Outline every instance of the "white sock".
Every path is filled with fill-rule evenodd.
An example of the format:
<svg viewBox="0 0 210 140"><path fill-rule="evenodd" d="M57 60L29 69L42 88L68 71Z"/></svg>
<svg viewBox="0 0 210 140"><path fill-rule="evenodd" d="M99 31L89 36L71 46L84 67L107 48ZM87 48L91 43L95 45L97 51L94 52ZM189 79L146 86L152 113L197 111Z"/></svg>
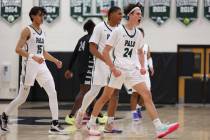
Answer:
<svg viewBox="0 0 210 140"><path fill-rule="evenodd" d="M160 128L162 125L162 124L159 118L156 119L155 120L154 118L153 123L156 129Z"/></svg>
<svg viewBox="0 0 210 140"><path fill-rule="evenodd" d="M85 113L88 107L96 97L99 93L102 87L100 86L92 85L90 90L86 93L83 99L82 104L80 108L80 111L83 113Z"/></svg>
<svg viewBox="0 0 210 140"><path fill-rule="evenodd" d="M141 109L143 107L141 106L138 104L137 103L136 109Z"/></svg>
<svg viewBox="0 0 210 140"><path fill-rule="evenodd" d="M136 110L132 110L131 113L133 114L138 112Z"/></svg>
<svg viewBox="0 0 210 140"><path fill-rule="evenodd" d="M108 117L107 123L109 124L113 122L114 122L114 117Z"/></svg>
<svg viewBox="0 0 210 140"><path fill-rule="evenodd" d="M89 126L87 127L89 127L96 124L96 120L98 118L92 115L91 116L91 117L87 125Z"/></svg>

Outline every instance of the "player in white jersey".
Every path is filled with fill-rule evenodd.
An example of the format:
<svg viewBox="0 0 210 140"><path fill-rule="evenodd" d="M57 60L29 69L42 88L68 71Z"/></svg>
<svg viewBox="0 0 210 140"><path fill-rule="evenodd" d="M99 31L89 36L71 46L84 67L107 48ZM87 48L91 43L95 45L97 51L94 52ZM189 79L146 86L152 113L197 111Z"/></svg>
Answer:
<svg viewBox="0 0 210 140"><path fill-rule="evenodd" d="M131 112L132 120L134 121L138 121L142 118L141 111L142 106L144 106L143 101L143 100L135 90L131 89L128 89L131 87L126 87L127 89L128 94L131 94L130 103L131 108ZM143 46L144 59L144 63L146 70L146 74L144 75L145 79L145 82L148 89L151 90L151 84L149 71L151 72L151 76L155 75L154 74L153 63L152 58L150 53L150 49L148 45L148 44L145 43ZM137 53L133 54L136 55L136 62L139 68L140 68L138 57L138 55ZM145 34L143 29L141 28L139 28L139 29L143 35L143 38Z"/></svg>
<svg viewBox="0 0 210 140"><path fill-rule="evenodd" d="M17 109L20 105L24 103L29 95L30 87L34 85L35 80L37 80L40 86L43 87L48 95L49 101L50 110L52 115L52 119L51 126L49 132L51 134L66 134L64 130L60 125L58 121L58 108L57 93L55 89L55 86L53 78L45 62L45 59L55 63L58 68L62 68L62 62L55 58L51 55L44 49L45 45L45 33L40 27L43 22L43 18L46 13L45 8L35 6L31 9L29 14L32 24L28 26L22 31L21 36L17 44L16 49L16 53L22 56L22 69L20 81L20 86L18 96L7 106L2 114L1 119L2 124L1 125L1 129L6 132L10 131L9 130L7 125L8 121L8 117L13 110Z"/></svg>
<svg viewBox="0 0 210 140"><path fill-rule="evenodd" d="M108 14L108 20L106 23L105 21L100 23L95 27L92 35L89 41L90 43L90 52L94 55L95 59L95 65L94 63L92 82L91 88L85 96L84 96L81 108L79 110L76 117L76 126L79 128L83 127L82 126L82 119L87 108L94 99L99 93L102 88L108 84L108 79L111 72L108 66L105 64L104 59L102 55L102 52L105 46L105 44L111 33L118 25L122 18L121 8L114 6L109 9ZM114 119L114 115L118 102L118 91L116 90L111 99L108 106L108 118L107 122L105 126L105 131L109 133L117 133L122 131L120 130L114 129L113 124Z"/></svg>
<svg viewBox="0 0 210 140"><path fill-rule="evenodd" d="M93 110L90 121L88 123L90 130L95 133L91 134L97 135L101 135L101 132L95 129L95 118L101 110L105 103L109 100L113 93L114 89L120 89L124 83L128 84L140 94L144 100L145 106L148 111L149 115L151 118L156 129L158 139L159 138L163 137L177 129L179 126L178 122L170 125L164 124L159 120L158 114L155 107L153 103L151 94L145 83L145 77L141 75L146 73L144 62L144 57L142 49L143 41L143 37L139 30L135 27L140 23L141 19L141 12L140 8L138 4L129 4L123 12L128 16L128 20L126 24L118 27L112 32L110 37L107 42L104 51L103 49L103 54L106 64L108 65L112 72L108 86L105 88L103 93L96 103ZM140 64L141 64L141 69L139 69L135 62L134 51L138 51ZM113 63L109 54L112 49L114 49L115 60Z"/></svg>

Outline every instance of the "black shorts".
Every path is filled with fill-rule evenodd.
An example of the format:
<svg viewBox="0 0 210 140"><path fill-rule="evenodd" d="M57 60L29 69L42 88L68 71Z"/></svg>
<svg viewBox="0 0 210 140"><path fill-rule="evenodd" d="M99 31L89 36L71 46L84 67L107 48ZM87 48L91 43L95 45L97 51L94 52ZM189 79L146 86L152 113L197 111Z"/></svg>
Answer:
<svg viewBox="0 0 210 140"><path fill-rule="evenodd" d="M91 85L92 75L92 71L90 72L89 71L79 74L79 76L80 84Z"/></svg>

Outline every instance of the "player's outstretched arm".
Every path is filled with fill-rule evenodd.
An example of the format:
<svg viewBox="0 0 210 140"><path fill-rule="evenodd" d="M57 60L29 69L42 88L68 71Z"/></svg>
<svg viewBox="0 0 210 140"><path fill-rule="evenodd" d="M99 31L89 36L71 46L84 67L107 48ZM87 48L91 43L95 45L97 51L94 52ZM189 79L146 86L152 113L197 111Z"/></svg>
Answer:
<svg viewBox="0 0 210 140"><path fill-rule="evenodd" d="M46 51L45 50L43 54L45 59L52 62L56 64L56 65L59 69L62 68L62 62L54 57Z"/></svg>

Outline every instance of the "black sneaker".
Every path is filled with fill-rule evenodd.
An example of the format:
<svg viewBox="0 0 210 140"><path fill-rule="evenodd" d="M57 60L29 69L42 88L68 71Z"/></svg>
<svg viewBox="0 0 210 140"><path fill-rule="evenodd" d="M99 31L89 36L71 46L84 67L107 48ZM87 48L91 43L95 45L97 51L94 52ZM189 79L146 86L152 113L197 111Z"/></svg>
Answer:
<svg viewBox="0 0 210 140"><path fill-rule="evenodd" d="M59 123L58 120L53 120L51 124L51 127L49 131L49 134L56 135L67 135L68 134L64 129Z"/></svg>
<svg viewBox="0 0 210 140"><path fill-rule="evenodd" d="M8 124L8 117L3 111L1 118L1 127L2 131L8 132L9 131Z"/></svg>

